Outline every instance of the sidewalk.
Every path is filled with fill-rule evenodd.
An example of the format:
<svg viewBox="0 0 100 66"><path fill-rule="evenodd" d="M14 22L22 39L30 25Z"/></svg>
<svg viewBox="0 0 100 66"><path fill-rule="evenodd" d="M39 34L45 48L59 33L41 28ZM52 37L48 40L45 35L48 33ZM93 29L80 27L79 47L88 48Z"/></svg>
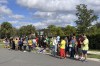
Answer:
<svg viewBox="0 0 100 66"><path fill-rule="evenodd" d="M100 55L100 51L88 51L88 54L93 54ZM90 60L100 62L100 59L92 58L88 58L88 60Z"/></svg>
<svg viewBox="0 0 100 66"><path fill-rule="evenodd" d="M93 54L100 55L100 51L88 51L88 54Z"/></svg>
<svg viewBox="0 0 100 66"><path fill-rule="evenodd" d="M92 58L88 58L88 60L97 61L95 62L100 62L100 59Z"/></svg>

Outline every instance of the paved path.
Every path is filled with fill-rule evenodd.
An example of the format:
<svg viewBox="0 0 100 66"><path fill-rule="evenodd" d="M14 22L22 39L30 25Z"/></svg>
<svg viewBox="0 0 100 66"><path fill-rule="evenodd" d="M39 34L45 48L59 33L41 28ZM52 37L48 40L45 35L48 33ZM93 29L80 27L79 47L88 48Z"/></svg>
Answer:
<svg viewBox="0 0 100 66"><path fill-rule="evenodd" d="M93 54L100 55L100 51L88 51L89 54Z"/></svg>
<svg viewBox="0 0 100 66"><path fill-rule="evenodd" d="M69 59L60 59L49 56L50 55L37 54L30 52L32 53L27 52L23 53L25 52L17 51L13 51L5 49L0 49L0 66L100 66L100 62L91 61L85 62L78 61Z"/></svg>

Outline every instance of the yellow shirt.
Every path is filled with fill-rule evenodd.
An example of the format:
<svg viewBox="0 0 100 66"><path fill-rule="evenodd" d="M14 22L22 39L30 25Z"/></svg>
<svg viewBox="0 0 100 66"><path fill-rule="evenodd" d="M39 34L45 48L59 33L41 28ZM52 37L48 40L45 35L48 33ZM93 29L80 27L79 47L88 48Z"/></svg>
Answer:
<svg viewBox="0 0 100 66"><path fill-rule="evenodd" d="M64 40L62 40L60 46L61 49L65 49L65 47L66 41Z"/></svg>
<svg viewBox="0 0 100 66"><path fill-rule="evenodd" d="M15 45L18 45L18 41L20 40L15 40Z"/></svg>
<svg viewBox="0 0 100 66"><path fill-rule="evenodd" d="M89 48L88 44L89 46L89 40L87 38L83 41L82 50L88 50Z"/></svg>
<svg viewBox="0 0 100 66"><path fill-rule="evenodd" d="M28 45L32 45L32 40L28 40Z"/></svg>

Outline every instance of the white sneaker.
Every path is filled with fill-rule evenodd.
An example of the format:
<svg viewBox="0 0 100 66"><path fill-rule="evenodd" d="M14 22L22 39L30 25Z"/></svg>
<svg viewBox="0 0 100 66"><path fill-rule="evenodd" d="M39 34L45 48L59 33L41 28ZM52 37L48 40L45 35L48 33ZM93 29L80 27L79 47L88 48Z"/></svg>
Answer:
<svg viewBox="0 0 100 66"><path fill-rule="evenodd" d="M26 52L25 50L24 52Z"/></svg>
<svg viewBox="0 0 100 66"><path fill-rule="evenodd" d="M83 58L82 56L79 60L81 61L85 59Z"/></svg>
<svg viewBox="0 0 100 66"><path fill-rule="evenodd" d="M77 59L80 57L77 55L74 57Z"/></svg>

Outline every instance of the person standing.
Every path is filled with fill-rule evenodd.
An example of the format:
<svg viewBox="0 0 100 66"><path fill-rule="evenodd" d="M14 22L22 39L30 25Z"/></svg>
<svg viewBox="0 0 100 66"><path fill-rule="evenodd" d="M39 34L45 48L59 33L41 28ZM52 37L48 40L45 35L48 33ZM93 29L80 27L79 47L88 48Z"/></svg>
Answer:
<svg viewBox="0 0 100 66"><path fill-rule="evenodd" d="M32 41L29 37L28 42L29 53L30 51L31 53L32 47L33 42Z"/></svg>
<svg viewBox="0 0 100 66"><path fill-rule="evenodd" d="M57 55L60 56L60 47L59 49L60 41L60 36L58 36L56 37L57 43Z"/></svg>
<svg viewBox="0 0 100 66"><path fill-rule="evenodd" d="M15 41L12 37L10 40L11 48L13 50L15 50Z"/></svg>
<svg viewBox="0 0 100 66"><path fill-rule="evenodd" d="M37 47L39 47L39 39L37 35L36 40Z"/></svg>
<svg viewBox="0 0 100 66"><path fill-rule="evenodd" d="M24 39L20 38L18 43L19 45L19 50L22 51L23 41L23 40Z"/></svg>
<svg viewBox="0 0 100 66"><path fill-rule="evenodd" d="M82 56L82 51L81 47L82 37L80 34L77 41L78 45L77 43L77 49L78 53L77 51L78 57L79 61L80 60Z"/></svg>
<svg viewBox="0 0 100 66"><path fill-rule="evenodd" d="M64 37L61 41L60 46L60 57L61 59L65 58L65 50L66 40L65 42Z"/></svg>
<svg viewBox="0 0 100 66"><path fill-rule="evenodd" d="M70 42L69 49L70 54L70 58L74 59L75 51L75 46L76 40L75 36L73 36Z"/></svg>
<svg viewBox="0 0 100 66"><path fill-rule="evenodd" d="M57 43L58 45L56 38L57 37L54 37L53 44L53 52L52 53L54 57L57 53Z"/></svg>
<svg viewBox="0 0 100 66"><path fill-rule="evenodd" d="M9 41L7 37L4 41L5 45L5 48L9 48Z"/></svg>
<svg viewBox="0 0 100 66"><path fill-rule="evenodd" d="M18 50L19 44L18 46L19 38L17 38L14 40L15 44L15 50Z"/></svg>
<svg viewBox="0 0 100 66"><path fill-rule="evenodd" d="M49 48L49 40L48 36L44 37L46 38L46 48Z"/></svg>
<svg viewBox="0 0 100 66"><path fill-rule="evenodd" d="M32 41L33 43L33 48L34 50L37 46L37 42L35 37Z"/></svg>
<svg viewBox="0 0 100 66"><path fill-rule="evenodd" d="M60 43L60 36L57 36L57 43Z"/></svg>
<svg viewBox="0 0 100 66"><path fill-rule="evenodd" d="M89 50L89 46L87 45L89 45L89 41L87 37L85 36L84 35L84 40L85 41L81 42L82 50L82 57L83 57L85 58L81 60L83 61L87 61L87 51Z"/></svg>
<svg viewBox="0 0 100 66"><path fill-rule="evenodd" d="M66 41L65 50L65 55L67 58L68 54L69 48L68 42L68 38L66 36L65 41Z"/></svg>
<svg viewBox="0 0 100 66"><path fill-rule="evenodd" d="M43 39L43 48L46 49L46 37L43 37L42 41Z"/></svg>
<svg viewBox="0 0 100 66"><path fill-rule="evenodd" d="M27 42L24 38L23 41L23 51L26 52Z"/></svg>

